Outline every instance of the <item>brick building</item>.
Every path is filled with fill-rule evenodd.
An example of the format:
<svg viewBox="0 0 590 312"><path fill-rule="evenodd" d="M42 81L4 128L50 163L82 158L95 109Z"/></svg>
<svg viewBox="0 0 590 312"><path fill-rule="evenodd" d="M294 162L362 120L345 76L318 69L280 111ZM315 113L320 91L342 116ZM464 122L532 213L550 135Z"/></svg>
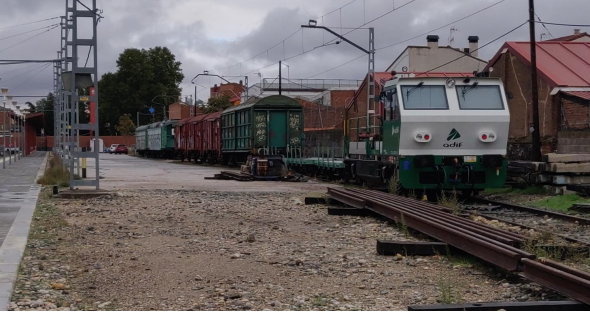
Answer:
<svg viewBox="0 0 590 312"><path fill-rule="evenodd" d="M239 105L241 97L242 92L244 92L245 88L241 83L227 83L225 84L220 84L219 87L216 83L210 90L210 96L211 98L223 96L230 96L230 102L234 103L235 105Z"/></svg>
<svg viewBox="0 0 590 312"><path fill-rule="evenodd" d="M537 43L537 53L539 112L540 133L543 145L543 154L557 149L561 152L568 153L581 152L590 154L590 146L573 146L565 139L560 142L556 138L563 136L562 132L585 131L586 135L578 133L576 136L590 139L590 108L590 42L578 41L543 41ZM530 72L530 42L506 42L490 61L485 70L493 69L489 76L502 78L508 97L508 103L511 115L510 130L510 150L517 151L510 155L514 158L528 159L527 145L531 142L532 111L531 98L532 98Z"/></svg>

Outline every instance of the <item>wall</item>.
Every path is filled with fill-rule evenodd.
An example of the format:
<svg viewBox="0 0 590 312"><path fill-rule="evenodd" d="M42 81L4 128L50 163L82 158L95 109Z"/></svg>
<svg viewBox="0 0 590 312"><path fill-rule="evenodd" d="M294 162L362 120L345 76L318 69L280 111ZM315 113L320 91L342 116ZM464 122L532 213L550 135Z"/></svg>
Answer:
<svg viewBox="0 0 590 312"><path fill-rule="evenodd" d="M590 122L589 117L590 113L589 104L590 101L581 99L571 96L564 95L561 97L562 111L562 122L561 126L562 130L585 130L589 129Z"/></svg>
<svg viewBox="0 0 590 312"><path fill-rule="evenodd" d="M244 86L240 84L236 83L228 83L226 84L222 84L216 87L212 87L210 90L210 97L218 97L224 95L226 95L230 97L230 99L235 97L239 100L244 89Z"/></svg>
<svg viewBox="0 0 590 312"><path fill-rule="evenodd" d="M533 122L532 115L532 97L531 86L530 67L522 62L509 52L503 53L493 66L493 71L489 76L501 78L508 98L511 93L513 98L508 100L508 105L510 112L510 128L509 132L510 142L516 144L529 143L533 140L529 128ZM551 95L552 86L545 81L539 78L538 83L539 91L538 95L539 101L539 122L544 151L552 151L555 147L555 143L559 129L560 121L560 97Z"/></svg>
<svg viewBox="0 0 590 312"><path fill-rule="evenodd" d="M456 59L466 53L459 51L453 48L445 47L439 47L435 48L425 47L411 46L403 53L408 53L407 58L404 54L394 65L389 67L386 71L390 71L394 70L401 72L403 66L408 66L408 71L413 72L423 72L431 70L434 68ZM437 72L472 72L478 70L482 70L487 64L487 62L468 56L436 69ZM409 62L404 62L406 58Z"/></svg>
<svg viewBox="0 0 590 312"><path fill-rule="evenodd" d="M323 157L332 157L332 155L337 158L342 158L344 139L342 129L332 129L334 130L310 131L305 131L304 157L317 157L319 153Z"/></svg>
<svg viewBox="0 0 590 312"><path fill-rule="evenodd" d="M105 148L109 147L113 144L135 145L135 136L100 136L104 143ZM49 150L53 148L54 142L54 136L44 136L42 137L36 137L36 145L38 150ZM87 136L80 136L80 146L83 148L90 148L90 140L95 137Z"/></svg>
<svg viewBox="0 0 590 312"><path fill-rule="evenodd" d="M408 68L410 67L409 51L409 47L402 52L394 62L388 67L386 71L392 71L403 72L403 68L404 66Z"/></svg>
<svg viewBox="0 0 590 312"><path fill-rule="evenodd" d="M191 106L185 104L179 103L176 103L169 105L169 119L174 120L178 120L190 117L191 107Z"/></svg>

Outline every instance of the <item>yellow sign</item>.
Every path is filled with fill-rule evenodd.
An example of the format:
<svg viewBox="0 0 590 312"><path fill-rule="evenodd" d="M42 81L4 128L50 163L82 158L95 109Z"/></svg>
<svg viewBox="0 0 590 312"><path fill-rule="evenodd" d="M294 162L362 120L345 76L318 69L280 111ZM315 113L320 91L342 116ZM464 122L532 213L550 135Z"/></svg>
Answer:
<svg viewBox="0 0 590 312"><path fill-rule="evenodd" d="M89 101L89 97L87 96L80 96L80 101Z"/></svg>
<svg viewBox="0 0 590 312"><path fill-rule="evenodd" d="M234 106L240 105L240 100L238 100L234 102Z"/></svg>

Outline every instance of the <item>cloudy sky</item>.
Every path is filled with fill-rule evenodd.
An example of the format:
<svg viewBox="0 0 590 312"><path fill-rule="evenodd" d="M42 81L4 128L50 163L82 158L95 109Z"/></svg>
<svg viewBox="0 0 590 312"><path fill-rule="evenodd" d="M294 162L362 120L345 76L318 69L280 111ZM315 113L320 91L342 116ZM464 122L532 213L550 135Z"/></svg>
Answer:
<svg viewBox="0 0 590 312"><path fill-rule="evenodd" d="M116 70L116 58L126 48L145 48L164 46L170 48L182 64L185 80L182 85L184 95L194 94L194 86L189 82L195 75L206 70L220 75L235 76L249 75L250 84L258 82L260 78L274 78L278 76L278 60L285 59L284 75L292 78L362 79L367 69L367 59L362 52L346 44L329 44L334 38L321 30L307 29L301 30L300 25L314 19L338 32L347 33L346 37L364 47L368 44L368 32L364 27L375 27L376 70L384 70L407 45L425 45L425 33L440 35L440 44L448 45L451 26L458 29L454 34L454 47L467 47L467 36L478 35L481 46L528 20L528 0L301 0L282 1L274 0L97 0L104 17L99 24L99 74ZM0 59L54 59L59 48L59 28L50 28L60 20L55 19L15 27L11 26L64 15L66 0L2 0L0 15ZM0 86L9 88L12 95L44 95L52 90L52 67L39 64L0 66ZM587 24L590 0L536 0L536 10L540 18L547 22ZM528 40L528 27L524 26L481 50L480 57L488 60L494 55L504 41ZM537 24L537 37L549 38L572 34L574 27L542 26ZM219 78L199 77L198 98L206 100L209 92L204 88L220 82ZM443 26L500 1L500 3L480 13L447 26ZM395 9L396 10L372 22L371 21ZM19 98L20 103L33 98Z"/></svg>

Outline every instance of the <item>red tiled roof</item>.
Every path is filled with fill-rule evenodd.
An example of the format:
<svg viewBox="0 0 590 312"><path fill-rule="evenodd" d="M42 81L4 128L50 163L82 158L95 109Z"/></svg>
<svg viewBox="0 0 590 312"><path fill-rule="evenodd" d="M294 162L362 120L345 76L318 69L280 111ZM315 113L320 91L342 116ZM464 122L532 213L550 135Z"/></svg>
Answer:
<svg viewBox="0 0 590 312"><path fill-rule="evenodd" d="M590 36L588 33L584 32L582 33L569 35L548 40L545 41L571 41L584 37L590 37Z"/></svg>
<svg viewBox="0 0 590 312"><path fill-rule="evenodd" d="M448 72L430 72L426 73L415 73L416 77L435 77L442 78L451 77L455 78L460 77L474 77L473 73L468 73ZM398 73L401 74L407 74L405 73Z"/></svg>
<svg viewBox="0 0 590 312"><path fill-rule="evenodd" d="M590 100L590 91L567 91L563 93L565 93L572 96L578 97L583 99Z"/></svg>
<svg viewBox="0 0 590 312"><path fill-rule="evenodd" d="M554 87L590 87L590 42L552 41L545 41L536 43L537 61L538 74L547 82ZM506 42L490 61L484 70L494 65L505 49L529 66L530 62L530 42Z"/></svg>

